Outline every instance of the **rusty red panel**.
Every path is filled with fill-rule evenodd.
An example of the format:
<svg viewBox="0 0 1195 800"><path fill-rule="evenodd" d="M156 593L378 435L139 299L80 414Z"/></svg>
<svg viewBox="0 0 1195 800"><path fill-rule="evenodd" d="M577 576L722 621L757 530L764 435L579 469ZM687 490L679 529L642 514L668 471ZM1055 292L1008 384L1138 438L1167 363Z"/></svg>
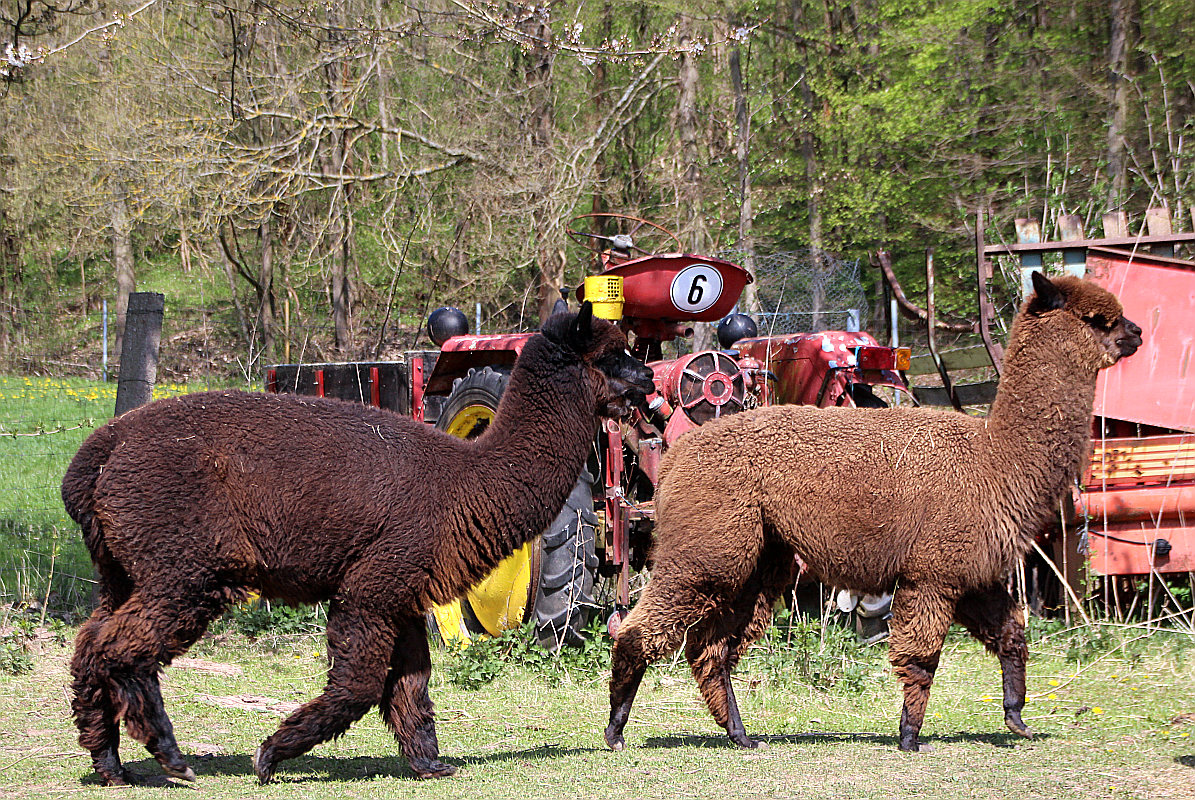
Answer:
<svg viewBox="0 0 1195 800"><path fill-rule="evenodd" d="M530 333L515 333L513 334L478 335L452 337L445 342L441 349L441 353L485 351L504 351L509 350L519 353L525 344L534 334Z"/></svg>
<svg viewBox="0 0 1195 800"><path fill-rule="evenodd" d="M1088 276L1117 295L1124 306L1125 314L1143 328L1143 344L1136 354L1100 374L1095 401L1095 414L1122 420L1195 432L1195 262L1155 257L1145 253L1131 253L1102 248L1090 248L1087 253Z"/></svg>
<svg viewBox="0 0 1195 800"><path fill-rule="evenodd" d="M1088 544L1091 566L1095 572L1106 575L1148 575L1152 569L1161 573L1181 573L1195 570L1195 527L1175 521L1164 521L1159 524L1145 522L1110 525L1104 530L1088 532ZM1160 555L1159 540L1164 540L1170 549L1165 555Z"/></svg>
<svg viewBox="0 0 1195 800"><path fill-rule="evenodd" d="M1165 518L1189 518L1195 521L1195 484L1174 486L1142 486L1085 492L1081 495L1080 506L1082 512L1096 524L1106 521L1155 521Z"/></svg>

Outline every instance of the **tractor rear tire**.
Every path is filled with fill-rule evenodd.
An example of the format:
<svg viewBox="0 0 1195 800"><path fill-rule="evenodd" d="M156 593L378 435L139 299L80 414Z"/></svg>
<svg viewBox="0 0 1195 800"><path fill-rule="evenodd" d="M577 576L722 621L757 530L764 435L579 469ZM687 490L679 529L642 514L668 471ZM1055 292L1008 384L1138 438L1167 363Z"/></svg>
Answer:
<svg viewBox="0 0 1195 800"><path fill-rule="evenodd" d="M554 653L562 645L578 646L585 641L584 632L594 608L592 592L598 562L595 547L597 517L593 510L593 478L584 468L565 505L534 546L527 611L523 619L535 619L537 639L544 648ZM470 370L465 377L457 380L441 411L435 427L460 438L471 439L482 434L492 419L509 380L509 373L488 366ZM466 596L461 602L465 626L471 636L483 631ZM509 625L518 625L520 620L510 620Z"/></svg>
<svg viewBox="0 0 1195 800"><path fill-rule="evenodd" d="M537 640L548 652L556 652L562 646L581 646L585 641L584 631L595 608L592 592L598 563L595 548L597 517L593 509L593 476L583 470L563 509L540 539L540 573L534 604Z"/></svg>

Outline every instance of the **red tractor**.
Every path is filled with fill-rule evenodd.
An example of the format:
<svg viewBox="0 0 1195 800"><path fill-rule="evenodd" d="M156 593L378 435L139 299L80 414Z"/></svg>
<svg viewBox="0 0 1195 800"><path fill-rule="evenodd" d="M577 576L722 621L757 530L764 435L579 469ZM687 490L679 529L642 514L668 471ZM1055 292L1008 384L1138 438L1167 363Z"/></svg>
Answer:
<svg viewBox="0 0 1195 800"><path fill-rule="evenodd" d="M900 371L908 368L909 350L881 346L868 333L835 331L759 337L750 317L731 313L752 276L745 268L724 259L642 248L642 231L680 241L657 225L632 217L607 213L600 221L623 232L603 235L568 230L573 239L603 244L595 249L600 273L587 279L577 298L594 301L595 313L617 320L627 333L634 354L654 369L656 390L645 407L626 422L607 421L596 436L590 460L561 513L541 537L513 555L458 601L435 611L437 627L445 641L501 632L534 619L539 640L548 649L583 641L583 631L596 608L595 585L604 580L612 584L612 630L630 605L632 577L646 566L653 519L653 496L661 457L671 442L698 424L751 407L780 403L870 406L886 404L874 391L879 386L899 397L908 391ZM400 361L340 364L277 365L267 368L266 390L310 393L357 400L416 417L452 435L468 439L481 434L493 418L514 361L531 334L469 335L465 315L454 309L437 309L429 318L428 331L440 350L408 352ZM693 335L693 323L719 321L719 349L705 350L663 359L663 344Z"/></svg>

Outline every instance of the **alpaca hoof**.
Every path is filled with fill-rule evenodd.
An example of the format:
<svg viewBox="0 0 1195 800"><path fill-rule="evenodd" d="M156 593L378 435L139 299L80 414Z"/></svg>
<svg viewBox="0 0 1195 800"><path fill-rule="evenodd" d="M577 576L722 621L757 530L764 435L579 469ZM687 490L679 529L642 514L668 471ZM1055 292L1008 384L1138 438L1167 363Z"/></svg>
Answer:
<svg viewBox="0 0 1195 800"><path fill-rule="evenodd" d="M264 744L256 750L252 759L253 768L260 784L264 785L270 783L274 777L275 765L272 756L272 747L268 751Z"/></svg>
<svg viewBox="0 0 1195 800"><path fill-rule="evenodd" d="M758 740L754 740L743 734L730 736L731 741L738 746L744 749L766 750L768 747L766 743Z"/></svg>
<svg viewBox="0 0 1195 800"><path fill-rule="evenodd" d="M417 765L412 763L412 769L416 772L418 779L431 779L448 777L453 775L458 771L455 766L436 760L428 760Z"/></svg>
<svg viewBox="0 0 1195 800"><path fill-rule="evenodd" d="M140 785L144 782L139 775L133 773L126 769L122 768L113 772L97 772L102 784L107 787L134 786Z"/></svg>
<svg viewBox="0 0 1195 800"><path fill-rule="evenodd" d="M180 780L191 782L196 782L196 775L189 765L184 764L181 768L175 767L163 766L163 771L170 777Z"/></svg>
<svg viewBox="0 0 1195 800"><path fill-rule="evenodd" d="M607 729L604 735L605 741L608 747L613 751L620 751L624 749L625 743L623 735L619 732L615 732L609 729Z"/></svg>
<svg viewBox="0 0 1195 800"><path fill-rule="evenodd" d="M1032 739L1034 735L1032 730L1027 726L1023 722L1018 715L1014 717L1010 715L1006 717L1005 721L1008 729L1019 736L1028 739Z"/></svg>
<svg viewBox="0 0 1195 800"><path fill-rule="evenodd" d="M927 743L922 743L915 739L909 740L902 740L899 746L900 750L906 752L927 754L935 752L933 746Z"/></svg>

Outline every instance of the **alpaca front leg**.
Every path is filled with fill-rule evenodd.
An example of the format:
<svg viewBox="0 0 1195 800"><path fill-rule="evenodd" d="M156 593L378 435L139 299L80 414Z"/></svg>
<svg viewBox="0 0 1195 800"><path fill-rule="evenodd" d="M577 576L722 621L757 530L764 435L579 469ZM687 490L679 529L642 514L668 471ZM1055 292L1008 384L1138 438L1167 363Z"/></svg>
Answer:
<svg viewBox="0 0 1195 800"><path fill-rule="evenodd" d="M612 649L612 672L610 684L610 717L603 736L609 748L616 751L621 750L626 746L623 733L636 694L649 664L675 650L683 639L685 628L691 618L696 619L700 613L696 604L686 605L681 599L684 595L659 589L666 582L656 576L648 586L644 596L619 627ZM655 598L660 595L673 598L675 605L657 603Z"/></svg>
<svg viewBox="0 0 1195 800"><path fill-rule="evenodd" d="M1024 632L1024 619L1022 611L1003 585L997 584L969 594L959 600L954 618L999 659L1002 672L1003 703L1006 725L1014 734L1032 739L1033 733L1020 717L1025 703L1028 652Z"/></svg>
<svg viewBox="0 0 1195 800"><path fill-rule="evenodd" d="M253 757L253 767L261 784L271 782L279 762L304 754L317 745L342 734L381 700L396 632L388 621L348 606L347 601L333 601L329 608L327 625L328 655L331 665L325 690L321 695L305 704L286 718L277 730L260 745Z"/></svg>
<svg viewBox="0 0 1195 800"><path fill-rule="evenodd" d="M400 624L392 655L381 704L382 717L399 743L412 768L421 779L452 776L457 768L440 761L433 708L428 691L431 663L424 617L420 616L406 620Z"/></svg>
<svg viewBox="0 0 1195 800"><path fill-rule="evenodd" d="M902 683L904 698L900 726L899 749L911 752L932 752L932 747L919 743L919 734L923 724L933 678L939 663L942 648L954 611L954 602L931 591L908 585L899 590L893 600L893 616L890 626L890 642L889 657L895 674Z"/></svg>

